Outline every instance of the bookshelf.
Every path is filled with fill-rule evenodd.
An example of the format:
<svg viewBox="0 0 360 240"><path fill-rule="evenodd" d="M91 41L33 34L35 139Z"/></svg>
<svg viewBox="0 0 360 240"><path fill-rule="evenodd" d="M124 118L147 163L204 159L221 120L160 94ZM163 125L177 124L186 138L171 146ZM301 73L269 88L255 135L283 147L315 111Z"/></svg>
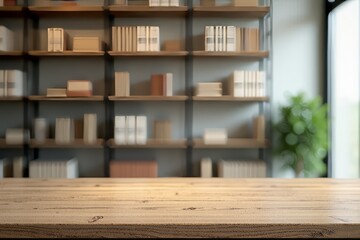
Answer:
<svg viewBox="0 0 360 240"><path fill-rule="evenodd" d="M31 139L29 144L11 146L0 140L0 149L24 148L24 156L27 161L50 156L60 157L62 149L66 149L75 155L94 157L83 152L88 150L95 151L93 166L98 166L96 176L109 176L109 164L110 160L153 159L159 158L160 177L199 177L198 165L201 157L222 154L226 156L264 159L271 170L271 160L268 156L268 149L271 145L271 131L267 129L267 139L259 141L250 137L247 129L254 112L265 115L267 127L271 124L270 112L271 104L271 40L266 42L272 35L267 22L271 20L271 1L261 1L261 7L247 7L218 6L214 7L198 6L198 1L181 1L180 7L151 7L142 5L124 6L113 5L113 1L105 1L106 4L66 6L32 6L30 1L25 0L23 6L7 7L0 7L0 19L17 19L25 24L22 31L24 41L22 50L0 53L0 63L9 57L12 65L28 73L28 83L26 97L0 97L0 109L9 102L13 102L21 117L16 119L32 132L33 120L39 116L49 119L51 130L50 138L41 144ZM195 85L200 82L223 81L236 68L237 64L241 67L266 71L269 86L266 97L229 97L226 92L220 97L199 97L194 94ZM214 52L204 51L204 25L246 25L253 20L260 29L261 50L257 51ZM156 52L132 52L112 51L112 26L140 26L143 25L160 26L161 51ZM94 144L85 144L80 138L71 144L56 144L53 135L55 117L68 116L79 119L84 113L97 113L99 140ZM86 31L102 37L102 52L72 52L70 44L65 52L49 52L44 49L46 38L45 29L54 26L62 27L69 33L68 42L75 36L87 35ZM114 118L118 115L148 115L148 139L146 145L116 145L114 141ZM66 87L66 79L73 79L89 78L94 84L94 97L47 97L45 91L46 87ZM151 96L149 91L151 74L174 72L174 96ZM233 119L233 122L224 121L223 125L231 127L228 142L224 145L206 145L201 137L203 127L215 127L225 119ZM131 76L131 95L127 97L114 97L114 72L129 71ZM171 120L173 130L173 139L169 141L160 141L153 138L153 125L155 120ZM164 43L169 40L179 40L181 48L177 50L165 50ZM238 113L225 114L234 107ZM235 126L236 117L240 117L239 126ZM88 160L83 159L80 165L84 166ZM88 175L82 171L84 177L90 177L94 175ZM264 2L270 2L269 6L264 6ZM62 73L52 75L52 71Z"/></svg>

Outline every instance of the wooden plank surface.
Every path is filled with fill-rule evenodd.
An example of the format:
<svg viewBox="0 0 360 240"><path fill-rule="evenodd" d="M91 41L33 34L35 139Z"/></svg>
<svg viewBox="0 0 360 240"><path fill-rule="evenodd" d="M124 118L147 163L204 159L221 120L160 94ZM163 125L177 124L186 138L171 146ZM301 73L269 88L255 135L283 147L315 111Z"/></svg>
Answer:
<svg viewBox="0 0 360 240"><path fill-rule="evenodd" d="M136 5L132 6L128 6L110 5L109 8L111 14L117 17L157 17L155 18L164 17L181 17L185 16L188 11L188 7L186 6L172 7L161 7L139 6Z"/></svg>
<svg viewBox="0 0 360 240"><path fill-rule="evenodd" d="M204 140L202 139L193 139L193 147L197 149L216 149L214 148L221 149L226 149L249 148L247 149L256 148L266 148L269 146L269 142L267 139L261 140L262 139L244 138L229 138L226 144L205 144Z"/></svg>
<svg viewBox="0 0 360 240"><path fill-rule="evenodd" d="M172 102L175 101L185 101L189 98L186 96L131 96L125 97L109 96L109 100L112 101L163 101L167 102L168 101Z"/></svg>
<svg viewBox="0 0 360 240"><path fill-rule="evenodd" d="M308 179L202 179L188 178L136 179L100 179L49 180L23 179L6 179L0 181L0 237L162 237L328 237L360 237L360 180Z"/></svg>

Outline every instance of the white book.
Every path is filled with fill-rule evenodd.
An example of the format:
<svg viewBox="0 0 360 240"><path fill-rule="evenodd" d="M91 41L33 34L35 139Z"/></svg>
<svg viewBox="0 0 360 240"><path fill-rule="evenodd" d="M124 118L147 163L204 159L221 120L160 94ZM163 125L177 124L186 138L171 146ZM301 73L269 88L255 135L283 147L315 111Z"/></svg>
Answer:
<svg viewBox="0 0 360 240"><path fill-rule="evenodd" d="M209 144L207 145L216 144L214 145L221 144L226 144L228 138L226 129L218 128L207 128L209 129L205 129L204 132L203 138L204 144Z"/></svg>
<svg viewBox="0 0 360 240"><path fill-rule="evenodd" d="M23 91L24 87L24 79L23 72L19 70L8 70L7 75L7 80L6 78L7 84L7 96L22 96L24 95Z"/></svg>
<svg viewBox="0 0 360 240"><path fill-rule="evenodd" d="M226 51L231 52L237 51L236 50L236 27L234 26L227 26L226 35Z"/></svg>
<svg viewBox="0 0 360 240"><path fill-rule="evenodd" d="M7 70L0 70L0 97L1 97L5 96L5 80L6 82L5 75L5 71Z"/></svg>
<svg viewBox="0 0 360 240"><path fill-rule="evenodd" d="M265 75L266 76L264 71L260 71L258 75L259 75L258 78L258 85L259 91L258 89L259 97L266 97L266 79Z"/></svg>
<svg viewBox="0 0 360 240"><path fill-rule="evenodd" d="M160 0L160 6L169 6L170 5L169 0Z"/></svg>
<svg viewBox="0 0 360 240"><path fill-rule="evenodd" d="M170 4L170 6L179 7L180 5L180 4L179 0L170 0L169 6Z"/></svg>
<svg viewBox="0 0 360 240"><path fill-rule="evenodd" d="M204 178L211 178L212 176L212 160L209 158L203 158L201 161L201 177Z"/></svg>
<svg viewBox="0 0 360 240"><path fill-rule="evenodd" d="M244 97L249 97L249 71L245 71L244 74Z"/></svg>
<svg viewBox="0 0 360 240"><path fill-rule="evenodd" d="M166 72L165 77L166 75L165 82L166 80L165 85L166 88L164 92L165 92L165 96L173 96L173 74L171 73L167 73Z"/></svg>
<svg viewBox="0 0 360 240"><path fill-rule="evenodd" d="M84 143L89 144L93 144L97 142L97 115L95 114L84 114L84 127L83 131L84 135Z"/></svg>
<svg viewBox="0 0 360 240"><path fill-rule="evenodd" d="M131 145L137 144L136 143L136 117L134 116L126 116L126 122L127 134L127 143Z"/></svg>
<svg viewBox="0 0 360 240"><path fill-rule="evenodd" d="M218 51L223 51L223 26L219 26L218 29L219 27L218 32L218 45L219 43Z"/></svg>
<svg viewBox="0 0 360 240"><path fill-rule="evenodd" d="M239 97L245 97L245 87L244 89L245 83L245 72L243 71L236 71L234 86L234 96Z"/></svg>
<svg viewBox="0 0 360 240"><path fill-rule="evenodd" d="M257 86L256 81L256 74L258 74L254 71L252 71L252 76L251 80L252 84L252 96L250 97L256 97Z"/></svg>
<svg viewBox="0 0 360 240"><path fill-rule="evenodd" d="M0 26L0 51L11 51L15 50L14 47L14 35L13 31L12 31L4 26Z"/></svg>
<svg viewBox="0 0 360 240"><path fill-rule="evenodd" d="M160 0L149 0L149 6L151 7L160 6Z"/></svg>
<svg viewBox="0 0 360 240"><path fill-rule="evenodd" d="M69 160L64 162L65 167L64 172L65 170L65 178L71 179L76 178L78 178L78 161L75 159L71 159Z"/></svg>
<svg viewBox="0 0 360 240"><path fill-rule="evenodd" d="M126 117L124 116L115 116L114 136L114 140L116 145L122 145L127 144L127 136L126 121Z"/></svg>
<svg viewBox="0 0 360 240"><path fill-rule="evenodd" d="M219 31L219 26L214 26L215 30L215 35L214 33L215 41L215 51L219 51L219 34L220 36Z"/></svg>
<svg viewBox="0 0 360 240"><path fill-rule="evenodd" d="M147 41L146 34L146 27L144 26L137 26L137 40L138 38L137 45L137 51L146 51L146 45Z"/></svg>
<svg viewBox="0 0 360 240"><path fill-rule="evenodd" d="M150 29L150 40L149 38L150 44L150 51L160 51L160 30L159 26L151 26Z"/></svg>
<svg viewBox="0 0 360 240"><path fill-rule="evenodd" d="M215 51L215 27L213 26L209 26L209 51Z"/></svg>
<svg viewBox="0 0 360 240"><path fill-rule="evenodd" d="M221 51L227 51L227 27L225 26L220 27L222 28L222 46L223 50Z"/></svg>
<svg viewBox="0 0 360 240"><path fill-rule="evenodd" d="M150 51L150 26L145 26L145 39L146 41L145 46L145 50L143 51Z"/></svg>
<svg viewBox="0 0 360 240"><path fill-rule="evenodd" d="M64 30L61 28L54 28L54 32L53 43L54 43L53 50L55 52L63 52L64 50Z"/></svg>
<svg viewBox="0 0 360 240"><path fill-rule="evenodd" d="M48 28L47 31L48 48L48 52L53 52L54 50L54 28Z"/></svg>
<svg viewBox="0 0 360 240"><path fill-rule="evenodd" d="M34 137L35 141L40 143L45 141L47 139L48 135L48 129L47 120L44 118L36 118L34 121Z"/></svg>
<svg viewBox="0 0 360 240"><path fill-rule="evenodd" d="M145 116L136 116L136 144L143 145L145 145L147 141L147 117Z"/></svg>

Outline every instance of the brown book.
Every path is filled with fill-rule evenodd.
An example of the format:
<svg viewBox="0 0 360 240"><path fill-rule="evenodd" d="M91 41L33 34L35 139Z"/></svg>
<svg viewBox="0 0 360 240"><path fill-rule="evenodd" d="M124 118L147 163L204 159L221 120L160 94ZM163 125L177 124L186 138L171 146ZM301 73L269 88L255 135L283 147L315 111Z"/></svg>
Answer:
<svg viewBox="0 0 360 240"><path fill-rule="evenodd" d="M168 40L164 42L164 50L167 51L180 51L181 49L181 42L178 40Z"/></svg>
<svg viewBox="0 0 360 240"><path fill-rule="evenodd" d="M203 6L216 6L216 0L200 0L200 5Z"/></svg>
<svg viewBox="0 0 360 240"><path fill-rule="evenodd" d="M156 161L111 161L110 164L110 177L115 178L154 178L158 176L157 169L158 169Z"/></svg>
<svg viewBox="0 0 360 240"><path fill-rule="evenodd" d="M75 136L75 139L83 139L83 119L74 119Z"/></svg>
<svg viewBox="0 0 360 240"><path fill-rule="evenodd" d="M16 6L16 0L4 0L3 4L4 2L4 6Z"/></svg>
<svg viewBox="0 0 360 240"><path fill-rule="evenodd" d="M164 96L164 85L166 80L164 75L162 74L151 75L151 95L154 96Z"/></svg>
<svg viewBox="0 0 360 240"><path fill-rule="evenodd" d="M92 92L91 90L85 91L71 91L67 90L67 96L70 97L88 97L92 96Z"/></svg>

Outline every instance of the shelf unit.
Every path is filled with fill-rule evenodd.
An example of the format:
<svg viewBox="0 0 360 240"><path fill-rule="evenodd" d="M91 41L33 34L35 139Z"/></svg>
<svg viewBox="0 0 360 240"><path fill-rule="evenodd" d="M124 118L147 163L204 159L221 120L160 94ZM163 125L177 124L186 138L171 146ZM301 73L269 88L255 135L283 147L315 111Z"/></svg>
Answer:
<svg viewBox="0 0 360 240"><path fill-rule="evenodd" d="M271 21L272 10L271 1L260 1L270 3L270 6L248 7L239 7L219 6L213 7L195 6L193 1L185 1L187 6L173 7L123 6L111 5L111 1L105 1L105 6L61 6L51 7L29 6L29 1L25 0L24 6L8 7L0 7L0 17L23 18L25 28L23 29L24 47L21 51L0 52L0 58L11 57L21 58L24 62L24 68L29 74L29 82L28 97L13 98L1 97L0 102L22 102L24 106L24 127L32 129L32 120L40 114L39 103L44 102L49 105L53 102L67 102L90 105L100 103L104 117L103 136L96 144L88 145L79 140L69 145L57 145L53 139L49 139L42 143L37 143L32 139L29 144L18 146L10 146L0 139L0 148L24 148L24 154L28 161L36 158L39 154L39 149L86 148L102 149L104 158L104 176L109 176L109 161L114 159L114 151L123 151L123 149L161 149L174 149L183 152L186 159L184 176L198 176L193 172L194 158L194 150L229 149L235 151L239 149L259 149L259 157L266 159L268 165L271 170L271 159L266 156L266 151L271 145L269 140L260 141L249 138L229 138L226 145L205 145L202 139L196 138L193 133L195 104L204 104L258 104L260 113L266 114L266 124L270 127L271 89L268 97L256 98L243 98L227 96L217 97L198 97L193 94L193 87L195 80L194 71L196 67L195 61L212 61L218 59L232 59L259 62L259 69L266 70L270 90L271 86L272 32L268 28L267 21ZM113 138L113 126L116 106L125 104L159 104L164 105L179 104L184 111L184 138L176 139L166 142L149 138L146 145L115 145ZM183 73L185 80L184 94L168 97L148 96L146 93L128 97L113 97L113 84L116 61L133 61L136 65L136 61L183 61L184 67ZM104 94L85 98L55 98L43 96L39 93L40 61L46 62L52 59L69 59L78 57L96 59L100 59L105 63L100 67L104 69L103 88ZM68 50L61 53L52 53L42 50L36 50L28 45L27 41L32 35L30 28L37 30L40 26L39 22L41 18L52 19L66 19L67 17L83 19L96 17L103 20L104 44L103 52L75 52ZM183 19L185 24L184 43L184 50L178 51L143 52L119 52L111 50L111 27L120 25L115 23L116 19L125 25L132 21L139 25L141 17L152 20L161 19ZM261 31L262 51L254 52L207 52L195 47L194 23L197 18L248 19L258 19ZM271 138L271 130L267 129L268 140ZM154 62L155 69L162 69L158 66ZM269 42L265 43L265 38L270 38ZM148 128L152 125L148 121Z"/></svg>

